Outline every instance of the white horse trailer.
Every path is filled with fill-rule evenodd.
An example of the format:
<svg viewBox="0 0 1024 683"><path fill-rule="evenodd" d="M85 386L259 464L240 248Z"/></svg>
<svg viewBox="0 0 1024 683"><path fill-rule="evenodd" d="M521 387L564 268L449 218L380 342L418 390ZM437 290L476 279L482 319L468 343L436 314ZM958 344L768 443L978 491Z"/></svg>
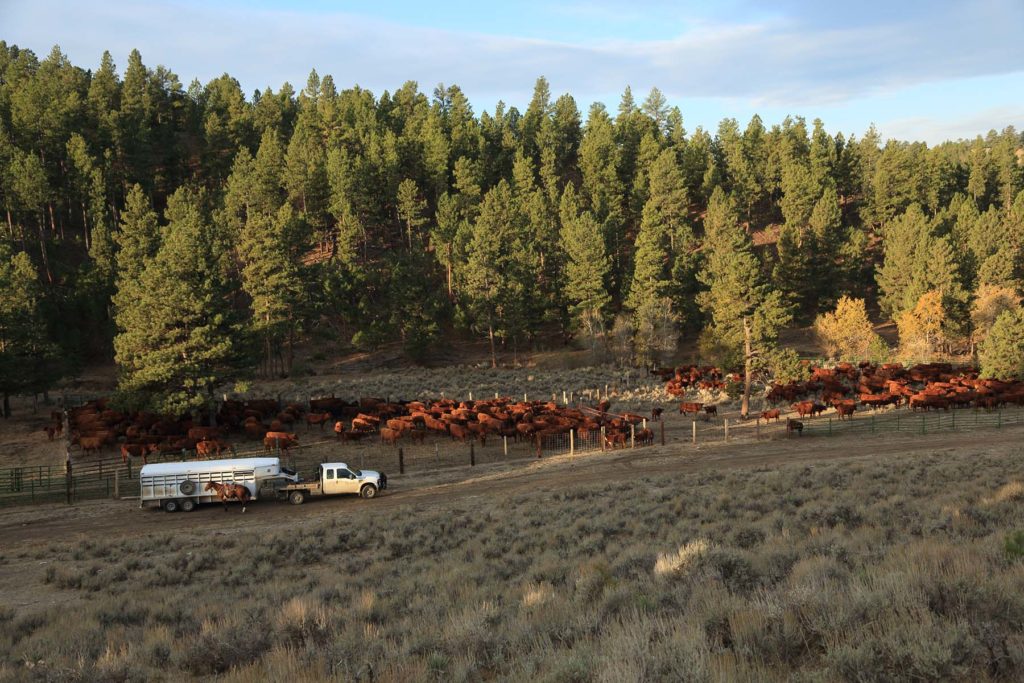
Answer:
<svg viewBox="0 0 1024 683"><path fill-rule="evenodd" d="M140 507L154 501L167 512L181 511L193 511L198 503L218 501L215 491L205 491L207 483L241 484L249 490L252 499L256 499L261 485L264 481L274 479L297 480L297 475L287 468L281 467L279 457L263 457L145 464L139 472L140 488Z"/></svg>

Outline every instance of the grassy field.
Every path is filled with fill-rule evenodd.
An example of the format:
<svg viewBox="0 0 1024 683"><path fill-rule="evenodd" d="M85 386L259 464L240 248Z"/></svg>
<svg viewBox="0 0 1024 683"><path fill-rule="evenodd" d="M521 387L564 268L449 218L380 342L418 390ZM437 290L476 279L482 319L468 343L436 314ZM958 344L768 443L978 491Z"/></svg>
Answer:
<svg viewBox="0 0 1024 683"><path fill-rule="evenodd" d="M1019 680L1024 674L1024 565L1008 533L1024 526L1024 460L1016 447L861 459L822 464L676 474L630 480L623 470L609 470L609 482L495 496L463 496L446 505L352 506L346 514L282 525L269 532L221 531L21 546L1 559L39 599L31 609L0 607L0 680L169 680L215 676L228 680L539 680L543 681L720 680L886 681L893 680Z"/></svg>

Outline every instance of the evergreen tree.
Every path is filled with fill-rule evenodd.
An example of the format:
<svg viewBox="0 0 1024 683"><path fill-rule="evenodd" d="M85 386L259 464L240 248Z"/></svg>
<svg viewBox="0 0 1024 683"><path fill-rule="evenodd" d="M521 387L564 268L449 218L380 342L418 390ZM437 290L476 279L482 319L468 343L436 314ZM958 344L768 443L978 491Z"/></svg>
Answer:
<svg viewBox="0 0 1024 683"><path fill-rule="evenodd" d="M914 306L922 292L914 293L911 289L914 279L915 268L925 254L931 237L929 222L920 207L914 203L904 213L884 227L884 259L876 274L876 279L879 289L879 303L884 313L893 318L905 310Z"/></svg>
<svg viewBox="0 0 1024 683"><path fill-rule="evenodd" d="M11 414L9 397L14 394L45 391L61 376L63 367L58 350L50 339L40 307L40 294L35 270L28 255L23 252L14 254L6 244L0 242L0 389L3 399L1 413L7 419Z"/></svg>
<svg viewBox="0 0 1024 683"><path fill-rule="evenodd" d="M749 237L739 223L734 203L719 187L712 196L705 221L705 230L709 252L705 268L699 277L708 290L699 294L698 301L710 322L702 338L702 348L715 354L725 367L745 366L744 414L749 400L750 375L758 357L764 355L772 346L779 330L789 322L791 315L780 294L765 283Z"/></svg>
<svg viewBox="0 0 1024 683"><path fill-rule="evenodd" d="M563 195L561 206L561 241L566 253L563 269L564 295L570 317L575 328L585 330L595 345L599 334L603 333L605 312L611 300L605 285L610 269L610 262L606 253L599 225L589 211L579 213L574 192L570 184Z"/></svg>
<svg viewBox="0 0 1024 683"><path fill-rule="evenodd" d="M987 337L980 347L979 354L982 377L1002 379L1024 379L1024 310L1017 308L1016 309L1002 312L993 324Z"/></svg>
<svg viewBox="0 0 1024 683"><path fill-rule="evenodd" d="M530 287L530 257L526 221L519 211L508 182L502 181L484 196L479 216L473 226L472 239L468 247L468 257L462 277L464 281L463 290L467 294L469 308L479 330L486 331L490 347L492 367L497 367L495 338L514 341L526 331L526 300Z"/></svg>
<svg viewBox="0 0 1024 683"><path fill-rule="evenodd" d="M228 254L226 239L206 220L201 207L201 198L182 188L169 199L166 215L168 222L163 240L156 256L146 262L137 280L122 280L118 295L120 301L116 317L118 333L115 339L115 352L120 371L118 389L123 402L173 414L210 406L215 388L229 378L238 362L238 341L243 335L227 302L233 287L226 275Z"/></svg>

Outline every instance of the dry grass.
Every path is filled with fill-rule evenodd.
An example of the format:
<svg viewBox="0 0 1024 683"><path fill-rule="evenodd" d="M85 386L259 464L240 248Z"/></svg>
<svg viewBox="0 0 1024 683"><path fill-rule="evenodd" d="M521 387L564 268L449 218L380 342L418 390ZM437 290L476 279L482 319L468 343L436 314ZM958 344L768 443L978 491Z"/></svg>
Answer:
<svg viewBox="0 0 1024 683"><path fill-rule="evenodd" d="M681 546L676 552L659 555L654 567L654 574L660 576L684 573L694 566L713 546L705 539L697 539Z"/></svg>
<svg viewBox="0 0 1024 683"><path fill-rule="evenodd" d="M55 568L24 577L78 601L73 620L62 607L0 608L0 680L315 680L760 681L1020 680L1024 675L1024 563L1003 549L1007 532L1024 526L1019 481L1024 481L1024 461L1019 455L969 454L887 458L777 469L710 471L599 485L462 499L448 507L404 507L382 518L371 507L261 536L203 539L167 536L39 546L31 558Z"/></svg>

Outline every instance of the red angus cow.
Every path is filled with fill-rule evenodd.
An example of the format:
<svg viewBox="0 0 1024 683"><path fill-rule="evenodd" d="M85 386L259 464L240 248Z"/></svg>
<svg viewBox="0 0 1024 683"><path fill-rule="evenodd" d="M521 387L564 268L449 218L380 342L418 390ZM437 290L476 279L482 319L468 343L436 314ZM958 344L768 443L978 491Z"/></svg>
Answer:
<svg viewBox="0 0 1024 683"><path fill-rule="evenodd" d="M834 403L834 406L841 421L844 417L852 419L854 413L856 409L856 404L852 401L842 401Z"/></svg>
<svg viewBox="0 0 1024 683"><path fill-rule="evenodd" d="M456 439L462 442L465 442L470 433L468 429L464 426L453 423L449 425L449 433L454 441Z"/></svg>
<svg viewBox="0 0 1024 683"><path fill-rule="evenodd" d="M146 455L157 450L157 444L136 444L121 444L120 451L123 462L127 462L129 456L145 459Z"/></svg>
<svg viewBox="0 0 1024 683"><path fill-rule="evenodd" d="M325 412L321 413L311 413L307 414L305 419L308 427L310 427L315 424L319 425L321 430L323 429L324 425L332 419L332 414L329 412Z"/></svg>
<svg viewBox="0 0 1024 683"><path fill-rule="evenodd" d="M792 409L801 417L807 417L811 416L814 410L814 402L810 401L802 401L792 405Z"/></svg>
<svg viewBox="0 0 1024 683"><path fill-rule="evenodd" d="M393 445L401 438L403 433L402 430L396 430L388 427L385 427L380 429L381 438L383 442L388 444Z"/></svg>
<svg viewBox="0 0 1024 683"><path fill-rule="evenodd" d="M766 422L773 419L777 421L780 419L781 411L778 409L772 409L770 410L762 411L760 414L760 418L766 420Z"/></svg>
<svg viewBox="0 0 1024 683"><path fill-rule="evenodd" d="M679 413L685 415L691 413L695 415L701 412L704 407L702 403L692 402L682 402L679 407Z"/></svg>

